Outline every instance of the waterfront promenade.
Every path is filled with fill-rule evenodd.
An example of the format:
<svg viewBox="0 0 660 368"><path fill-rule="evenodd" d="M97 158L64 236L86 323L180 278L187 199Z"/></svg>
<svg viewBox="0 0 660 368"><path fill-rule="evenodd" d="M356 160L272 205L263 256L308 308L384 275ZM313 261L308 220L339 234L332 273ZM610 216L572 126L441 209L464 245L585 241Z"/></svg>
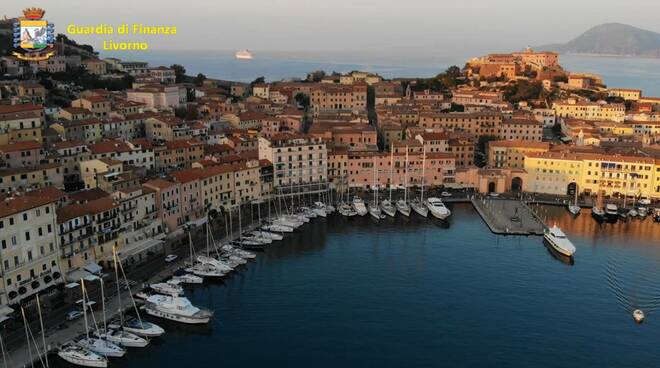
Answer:
<svg viewBox="0 0 660 368"><path fill-rule="evenodd" d="M529 207L522 201L514 199L504 199L474 196L471 200L472 205L493 233L507 235L543 235L545 225L540 221Z"/></svg>

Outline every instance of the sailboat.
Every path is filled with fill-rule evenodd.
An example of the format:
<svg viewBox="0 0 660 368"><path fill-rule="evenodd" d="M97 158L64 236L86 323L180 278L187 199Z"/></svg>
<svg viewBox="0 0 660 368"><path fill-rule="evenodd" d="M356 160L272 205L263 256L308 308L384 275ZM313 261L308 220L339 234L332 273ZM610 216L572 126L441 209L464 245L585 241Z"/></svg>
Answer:
<svg viewBox="0 0 660 368"><path fill-rule="evenodd" d="M68 342L59 348L57 354L62 359L71 364L84 367L94 367L105 368L108 366L108 362L106 358L72 342Z"/></svg>
<svg viewBox="0 0 660 368"><path fill-rule="evenodd" d="M386 199L381 202L381 208L384 213L393 218L396 214L396 208L392 202L393 170L393 144L390 151L391 152L390 157L390 164L389 187L389 199Z"/></svg>
<svg viewBox="0 0 660 368"><path fill-rule="evenodd" d="M347 201L342 200L339 206L338 210L341 215L348 218L356 216L358 213L350 203L348 203L348 198L350 190L347 190L346 193Z"/></svg>
<svg viewBox="0 0 660 368"><path fill-rule="evenodd" d="M408 203L407 194L407 190L408 184L407 186L408 166L408 146L406 146L406 158L404 170L404 198L396 201L396 206L397 210L405 216L409 217L411 209Z"/></svg>
<svg viewBox="0 0 660 368"><path fill-rule="evenodd" d="M107 326L110 328L115 328L122 329L127 332L143 337L158 337L164 334L164 329L156 324L142 320L141 316L133 295L122 265L118 260L116 250L113 246L113 259L116 278L116 282L119 288L119 272L121 271L123 279L126 283L134 310L136 317L124 320L123 312L119 306L119 321L115 324L112 323ZM118 305L121 306L120 298L121 296L120 290L118 289Z"/></svg>
<svg viewBox="0 0 660 368"><path fill-rule="evenodd" d="M77 343L84 348L101 355L108 357L121 357L125 355L126 351L115 344L98 337L90 336L87 315L87 293L86 293L83 279L81 279L82 302L83 308L85 327L85 336L78 340ZM92 312L92 319L94 316ZM96 322L94 325L96 329Z"/></svg>
<svg viewBox="0 0 660 368"><path fill-rule="evenodd" d="M378 179L378 168L377 170L375 155L373 164L374 170L374 198L372 203L368 205L368 210L371 216L379 221L383 215L379 206L378 201L378 186L379 188Z"/></svg>
<svg viewBox="0 0 660 368"><path fill-rule="evenodd" d="M581 211L581 209L579 205L578 204L578 188L576 184L574 196L574 200L573 204L569 203L567 207L569 212L575 216L579 215Z"/></svg>
<svg viewBox="0 0 660 368"><path fill-rule="evenodd" d="M425 150L425 146L423 146L423 158L421 184L421 193L419 199L415 198L411 203L411 208L418 214L423 217L428 217L428 209L424 202L424 192L425 170L425 161L426 157Z"/></svg>
<svg viewBox="0 0 660 368"><path fill-rule="evenodd" d="M602 206L602 190L599 189L598 191L596 203L592 208L592 217L598 221L601 222L605 220L605 212Z"/></svg>
<svg viewBox="0 0 660 368"><path fill-rule="evenodd" d="M97 332L98 337L115 344L119 346L128 347L144 347L149 344L147 340L132 333L125 331L120 328L116 329L108 329L105 309L104 283L101 278L101 294L103 313L103 329ZM119 314L122 315L121 306L121 301L120 297L121 293L119 283L117 282Z"/></svg>

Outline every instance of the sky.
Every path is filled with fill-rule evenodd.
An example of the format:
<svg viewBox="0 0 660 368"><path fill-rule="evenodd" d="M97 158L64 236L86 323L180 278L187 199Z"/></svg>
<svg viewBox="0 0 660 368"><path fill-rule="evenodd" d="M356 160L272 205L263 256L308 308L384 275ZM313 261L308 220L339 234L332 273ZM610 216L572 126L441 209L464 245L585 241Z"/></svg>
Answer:
<svg viewBox="0 0 660 368"><path fill-rule="evenodd" d="M46 19L56 24L56 32L64 33L68 24L87 25L133 23L176 26L178 35L139 37L97 36L71 36L100 49L103 40L135 41L148 40L150 50L226 50L331 52L427 53L446 52L467 54L518 50L530 45L538 45L567 41L595 25L607 22L620 22L660 32L657 16L660 12L660 0L556 0L543 3L525 0L279 0L61 0L6 0L3 4L0 16L15 17L26 7L37 6L46 9Z"/></svg>

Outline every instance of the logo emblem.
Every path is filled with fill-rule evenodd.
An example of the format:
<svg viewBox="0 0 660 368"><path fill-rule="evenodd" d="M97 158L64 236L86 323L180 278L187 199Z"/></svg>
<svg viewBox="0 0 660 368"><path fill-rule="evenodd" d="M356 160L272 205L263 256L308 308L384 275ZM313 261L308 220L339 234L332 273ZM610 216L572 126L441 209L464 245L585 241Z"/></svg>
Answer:
<svg viewBox="0 0 660 368"><path fill-rule="evenodd" d="M45 60L54 55L54 43L55 39L54 32L54 25L43 18L45 11L39 8L28 8L22 11L24 16L19 19L19 21L14 23L14 48L19 49L12 54L22 60L33 61L38 61Z"/></svg>

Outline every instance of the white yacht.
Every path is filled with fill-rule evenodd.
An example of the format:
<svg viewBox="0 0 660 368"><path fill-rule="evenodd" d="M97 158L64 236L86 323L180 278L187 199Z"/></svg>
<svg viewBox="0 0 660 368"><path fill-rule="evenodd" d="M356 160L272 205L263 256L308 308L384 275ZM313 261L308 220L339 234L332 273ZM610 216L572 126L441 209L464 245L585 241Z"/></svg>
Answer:
<svg viewBox="0 0 660 368"><path fill-rule="evenodd" d="M317 215L318 216L323 218L327 217L328 210L324 203L320 202L315 202L314 205L313 210Z"/></svg>
<svg viewBox="0 0 660 368"><path fill-rule="evenodd" d="M269 232L280 233L290 233L294 231L294 228L292 227L281 224L271 223L267 223L263 225L262 224L261 229Z"/></svg>
<svg viewBox="0 0 660 368"><path fill-rule="evenodd" d="M381 203L381 208L383 212L387 215L393 218L396 214L396 208L392 203L391 201L387 200L383 200Z"/></svg>
<svg viewBox="0 0 660 368"><path fill-rule="evenodd" d="M368 207L369 214L374 218L379 220L380 219L384 217L384 216L381 211L380 207L376 204L375 203L371 203Z"/></svg>
<svg viewBox="0 0 660 368"><path fill-rule="evenodd" d="M168 280L167 282L151 284L149 286L156 292L162 294L177 296L180 296L184 294L184 289L180 286L180 282L173 280Z"/></svg>
<svg viewBox="0 0 660 368"><path fill-rule="evenodd" d="M310 219L319 217L318 216L318 214L312 209L308 207L301 207L300 212L302 215Z"/></svg>
<svg viewBox="0 0 660 368"><path fill-rule="evenodd" d="M418 199L416 198L411 202L410 206L414 212L418 214L423 217L427 217L428 215L428 208Z"/></svg>
<svg viewBox="0 0 660 368"><path fill-rule="evenodd" d="M411 210L410 205L404 200L401 199L396 201L396 207L397 211L403 214L404 216L409 217Z"/></svg>
<svg viewBox="0 0 660 368"><path fill-rule="evenodd" d="M360 197L356 196L354 196L352 203L354 208L358 215L363 216L367 215L368 214L368 210L364 202Z"/></svg>
<svg viewBox="0 0 660 368"><path fill-rule="evenodd" d="M434 217L441 220L445 220L451 215L451 211L446 207L440 198L434 197L429 197L426 202L426 206Z"/></svg>
<svg viewBox="0 0 660 368"><path fill-rule="evenodd" d="M252 235L273 240L274 241L279 241L283 239L282 235L266 231L261 231L257 230L251 232Z"/></svg>
<svg viewBox="0 0 660 368"><path fill-rule="evenodd" d="M149 315L187 324L203 324L208 323L213 314L211 311L194 306L187 298L161 295L152 295L147 298L145 305L145 310Z"/></svg>
<svg viewBox="0 0 660 368"><path fill-rule="evenodd" d="M226 244L221 247L221 251L222 250L230 254L233 254L245 259L253 259L257 257L254 253L240 249L235 248L230 245L231 244Z"/></svg>
<svg viewBox="0 0 660 368"><path fill-rule="evenodd" d="M203 282L203 278L199 276L189 273L185 273L172 277L172 279L182 284L202 284Z"/></svg>
<svg viewBox="0 0 660 368"><path fill-rule="evenodd" d="M352 217L357 215L358 214L356 210L350 204L342 202L339 206L339 210L338 210L341 215L347 217Z"/></svg>
<svg viewBox="0 0 660 368"><path fill-rule="evenodd" d="M208 263L196 263L190 267L185 269L186 272L189 272L199 277L213 279L221 278L227 274L227 272L222 271L217 268L213 265Z"/></svg>
<svg viewBox="0 0 660 368"><path fill-rule="evenodd" d="M132 333L121 329L110 329L106 332L100 329L98 336L99 337L106 340L119 346L126 347L137 347L139 348L148 346L149 341Z"/></svg>
<svg viewBox="0 0 660 368"><path fill-rule="evenodd" d="M87 336L89 337L84 337L77 341L78 344L84 348L89 350L100 355L110 357L123 357L127 351L113 343L97 337Z"/></svg>
<svg viewBox="0 0 660 368"><path fill-rule="evenodd" d="M199 263L212 265L214 267L218 270L225 273L229 273L229 272L233 271L233 269L223 262L208 256L201 256L201 255L196 258Z"/></svg>
<svg viewBox="0 0 660 368"><path fill-rule="evenodd" d="M633 312L633 319L638 323L642 323L645 317L644 313L643 311L639 309L635 309Z"/></svg>
<svg viewBox="0 0 660 368"><path fill-rule="evenodd" d="M575 247L561 230L555 225L551 228L550 228L544 232L544 239L559 253L568 257L572 257L576 251Z"/></svg>
<svg viewBox="0 0 660 368"><path fill-rule="evenodd" d="M146 321L135 318L131 318L133 319L126 320L121 328L123 328L124 331L129 332L138 336L147 337L158 337L164 334L165 330L161 327L151 322ZM111 324L108 326L111 328L116 327Z"/></svg>
<svg viewBox="0 0 660 368"><path fill-rule="evenodd" d="M104 368L108 366L108 362L106 358L76 344L72 343L67 343L59 348L57 355L68 363L78 366L87 367L97 367Z"/></svg>
<svg viewBox="0 0 660 368"><path fill-rule="evenodd" d="M617 205L609 203L605 205L605 216L606 216L608 220L617 220L619 216L618 209Z"/></svg>
<svg viewBox="0 0 660 368"><path fill-rule="evenodd" d="M284 215L272 221L274 222L273 223L286 226L291 227L295 229L298 228L303 225L305 221L301 220L296 216L288 215ZM307 221L309 221L308 218Z"/></svg>

